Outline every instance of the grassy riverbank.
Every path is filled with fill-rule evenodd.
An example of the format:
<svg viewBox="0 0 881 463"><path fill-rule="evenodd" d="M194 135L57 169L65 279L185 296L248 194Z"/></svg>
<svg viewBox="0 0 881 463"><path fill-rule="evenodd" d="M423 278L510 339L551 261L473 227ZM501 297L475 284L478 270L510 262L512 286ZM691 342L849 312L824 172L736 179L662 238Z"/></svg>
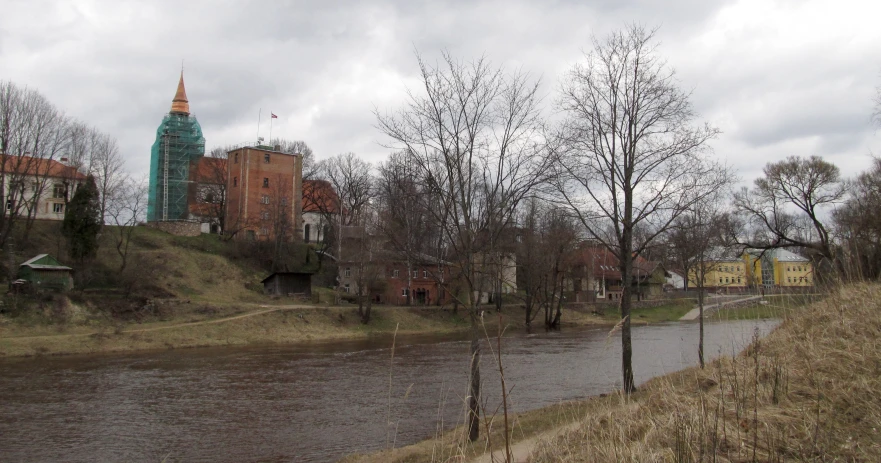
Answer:
<svg viewBox="0 0 881 463"><path fill-rule="evenodd" d="M450 308L415 308L374 306L370 324L360 323L356 308L350 305L338 307L290 306L258 304L218 304L167 302L160 309L166 316L153 317L142 323L125 323L109 318L89 318L84 308L69 302L70 322L46 322L58 308L51 305L30 315L12 320L0 316L0 357L100 353L215 346L288 344L300 342L361 339L376 336L391 336L397 328L399 334L439 334L463 332L470 326L467 313L462 310L455 312ZM564 326L600 325L608 323L597 316L565 309L563 316ZM522 308L504 307L502 323L510 329L524 329ZM487 327L495 327L498 323L497 316L486 316Z"/></svg>
<svg viewBox="0 0 881 463"><path fill-rule="evenodd" d="M740 355L711 362L706 369L692 368L647 382L630 398L615 394L524 413L512 418L515 461L546 462L573 461L879 461L881 457L881 396L881 351L877 342L881 333L881 284L848 286L818 302L782 312L785 321L768 337L756 341ZM500 415L489 419L490 437L471 444L464 441L462 429L453 429L439 438L372 455L348 457L345 462L402 462L489 461L486 448L497 450L504 446ZM505 461L500 452L495 461Z"/></svg>

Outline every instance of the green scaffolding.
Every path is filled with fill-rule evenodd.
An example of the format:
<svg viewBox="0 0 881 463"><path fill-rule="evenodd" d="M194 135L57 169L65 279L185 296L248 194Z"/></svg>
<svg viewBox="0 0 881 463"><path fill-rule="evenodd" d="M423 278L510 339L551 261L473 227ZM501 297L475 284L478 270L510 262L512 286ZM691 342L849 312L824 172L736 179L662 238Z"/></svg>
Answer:
<svg viewBox="0 0 881 463"><path fill-rule="evenodd" d="M147 218L148 221L176 221L188 219L188 195L190 162L198 159L205 155L204 139L200 125L194 116L175 113L166 115L157 130L156 139L152 147Z"/></svg>

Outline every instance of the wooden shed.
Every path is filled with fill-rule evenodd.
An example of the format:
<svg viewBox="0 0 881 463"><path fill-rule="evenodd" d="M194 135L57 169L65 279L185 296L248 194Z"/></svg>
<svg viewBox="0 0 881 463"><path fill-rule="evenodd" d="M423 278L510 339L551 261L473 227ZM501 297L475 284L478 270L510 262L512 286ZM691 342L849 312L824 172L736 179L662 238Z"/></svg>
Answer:
<svg viewBox="0 0 881 463"><path fill-rule="evenodd" d="M264 293L270 295L283 295L295 294L307 296L311 296L311 273L291 272L275 272L265 278L262 282L264 286Z"/></svg>
<svg viewBox="0 0 881 463"><path fill-rule="evenodd" d="M47 254L40 254L21 264L18 270L16 277L29 283L36 289L46 289L66 291L72 289L74 285L73 280L73 269L63 265L53 257Z"/></svg>

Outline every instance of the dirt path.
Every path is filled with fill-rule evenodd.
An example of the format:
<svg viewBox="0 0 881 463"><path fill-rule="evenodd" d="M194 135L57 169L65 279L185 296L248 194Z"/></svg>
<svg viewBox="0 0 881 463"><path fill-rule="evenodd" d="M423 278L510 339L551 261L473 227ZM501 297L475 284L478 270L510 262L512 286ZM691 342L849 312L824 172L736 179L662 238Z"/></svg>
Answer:
<svg viewBox="0 0 881 463"><path fill-rule="evenodd" d="M193 322L187 322L149 328L123 330L120 334L131 333L135 333L150 332L194 326L225 323L230 321L237 320L279 311L296 310L316 308L312 306L280 306L217 319L205 320ZM35 340L40 339L65 337L90 336L99 332L87 332L85 333L61 334L29 336L12 336L0 337L0 340L6 339L27 340L31 339ZM260 306L264 308L269 306Z"/></svg>
<svg viewBox="0 0 881 463"><path fill-rule="evenodd" d="M549 440L557 436L576 429L580 424L579 420L574 422L555 428L517 442L511 446L511 450L513 458L513 463L526 463L530 455L540 441ZM491 454L487 453L473 460L472 463L484 463L505 462L505 452L503 448L495 451Z"/></svg>

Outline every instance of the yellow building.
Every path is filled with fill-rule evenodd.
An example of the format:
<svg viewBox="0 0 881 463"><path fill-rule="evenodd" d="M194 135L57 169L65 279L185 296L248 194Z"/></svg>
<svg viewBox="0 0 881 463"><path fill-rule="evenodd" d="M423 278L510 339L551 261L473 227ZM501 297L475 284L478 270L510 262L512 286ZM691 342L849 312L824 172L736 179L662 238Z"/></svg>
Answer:
<svg viewBox="0 0 881 463"><path fill-rule="evenodd" d="M811 260L783 249L773 249L763 252L756 250L750 250L744 254L744 259L750 269L751 277L751 283L756 286L761 285L767 288L773 287L786 288L811 287L814 281L814 275Z"/></svg>
<svg viewBox="0 0 881 463"><path fill-rule="evenodd" d="M741 258L734 255L727 255L719 250L714 250L708 253L709 257L702 262L704 276L703 287L712 290L719 290L739 292L748 288L747 267L747 263ZM694 268L689 271L688 278L689 288L698 287L698 272L699 268Z"/></svg>
<svg viewBox="0 0 881 463"><path fill-rule="evenodd" d="M749 250L738 257L727 255L719 250L710 251L703 264L705 272L703 286L709 290L732 292L744 291L750 288L789 288L812 287L814 278L812 264L808 259L783 249L773 249L764 251ZM689 270L688 281L689 289L697 286L697 268Z"/></svg>

